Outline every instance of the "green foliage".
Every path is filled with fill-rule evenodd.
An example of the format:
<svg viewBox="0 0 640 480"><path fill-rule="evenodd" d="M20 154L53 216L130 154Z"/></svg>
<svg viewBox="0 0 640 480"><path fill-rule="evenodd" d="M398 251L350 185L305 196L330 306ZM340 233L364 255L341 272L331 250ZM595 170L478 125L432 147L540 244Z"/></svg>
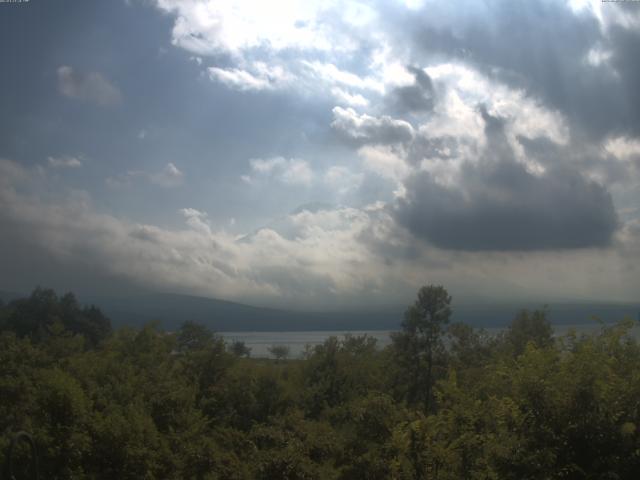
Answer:
<svg viewBox="0 0 640 480"><path fill-rule="evenodd" d="M381 363L382 357L376 349L376 342L374 338L366 336L358 337L348 335L341 341L336 337L331 337L307 353L302 369L303 395L303 402L309 415L315 418L325 411L367 394L371 390L383 390L385 377L382 373Z"/></svg>
<svg viewBox="0 0 640 480"><path fill-rule="evenodd" d="M392 335L394 349L397 362L401 368L399 372L402 376L402 384L406 386L406 397L408 402L415 405L422 404L426 413L433 407L432 389L436 373L433 367L437 368L438 357L442 355L444 347L442 341L443 328L449 321L451 314L451 297L443 287L430 285L421 288L418 292L418 297L415 303L406 311L401 331Z"/></svg>
<svg viewBox="0 0 640 480"><path fill-rule="evenodd" d="M532 343L538 348L543 348L550 347L553 343L553 331L550 323L547 318L547 314L546 310L538 310L531 312L523 309L515 318L504 334L504 340L514 355L521 355L525 350L528 343Z"/></svg>
<svg viewBox="0 0 640 480"><path fill-rule="evenodd" d="M215 338L212 332L203 325L192 321L188 321L183 323L178 332L176 340L176 346L178 351L182 353L197 351L201 351L214 345Z"/></svg>
<svg viewBox="0 0 640 480"><path fill-rule="evenodd" d="M90 339L91 329L80 325L91 316L69 294L59 299L52 291L38 290L30 297L0 307L0 450L5 451L12 431L25 430L33 434L40 452L42 478L143 479L541 479L635 479L640 468L640 347L632 331L636 324L629 320L589 335L571 334L556 340L543 312L521 312L503 334L493 337L462 324L447 325L451 300L442 287L425 287L408 313L401 332L390 347L379 350L373 338L349 336L341 339L333 337L306 352L304 358L285 361L247 358L203 326L188 322L176 333L165 332L152 323L140 329L122 329ZM433 403L424 409L429 384ZM431 352L432 376L427 375Z"/></svg>
<svg viewBox="0 0 640 480"><path fill-rule="evenodd" d="M245 342L237 340L232 342L229 349L231 353L238 357L250 357L251 353L251 348L246 346Z"/></svg>
<svg viewBox="0 0 640 480"><path fill-rule="evenodd" d="M286 345L273 345L268 348L268 351L277 361L286 359L290 354L290 348Z"/></svg>
<svg viewBox="0 0 640 480"><path fill-rule="evenodd" d="M9 330L21 337L28 337L35 341L45 341L55 332L59 330L59 326L72 334L82 335L91 346L96 346L110 334L111 330L110 322L96 306L81 307L72 293L68 293L59 298L53 290L37 287L28 298L15 300L2 308L3 313L0 317L0 330Z"/></svg>

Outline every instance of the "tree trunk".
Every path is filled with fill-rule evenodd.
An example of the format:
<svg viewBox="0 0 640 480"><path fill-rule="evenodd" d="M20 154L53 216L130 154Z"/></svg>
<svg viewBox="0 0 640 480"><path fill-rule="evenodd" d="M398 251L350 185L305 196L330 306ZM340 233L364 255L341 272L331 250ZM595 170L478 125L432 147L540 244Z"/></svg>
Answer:
<svg viewBox="0 0 640 480"><path fill-rule="evenodd" d="M429 415L430 411L431 403L432 379L432 366L433 362L432 353L432 349L430 346L427 355L427 371L425 393L425 414Z"/></svg>

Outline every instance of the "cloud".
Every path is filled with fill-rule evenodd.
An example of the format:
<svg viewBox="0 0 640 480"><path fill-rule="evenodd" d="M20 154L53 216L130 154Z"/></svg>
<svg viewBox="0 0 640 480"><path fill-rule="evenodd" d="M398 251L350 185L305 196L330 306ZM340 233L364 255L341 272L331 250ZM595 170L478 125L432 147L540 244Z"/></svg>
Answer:
<svg viewBox="0 0 640 480"><path fill-rule="evenodd" d="M401 112L427 112L432 110L434 106L434 89L431 79L427 73L422 69L410 66L406 69L415 77L415 82L411 85L397 87L390 92L389 99L392 109Z"/></svg>
<svg viewBox="0 0 640 480"><path fill-rule="evenodd" d="M345 195L350 192L359 188L363 181L364 175L360 173L354 173L349 168L342 166L331 166L325 173L323 178L325 183L335 192L339 195Z"/></svg>
<svg viewBox="0 0 640 480"><path fill-rule="evenodd" d="M78 168L82 166L82 162L79 158L70 156L54 157L50 156L47 160L49 166L53 168Z"/></svg>
<svg viewBox="0 0 640 480"><path fill-rule="evenodd" d="M405 160L402 150L399 151L387 145L364 145L357 151L363 162L364 168L385 178L399 181L408 175L411 171L409 166Z"/></svg>
<svg viewBox="0 0 640 480"><path fill-rule="evenodd" d="M571 10L578 14L586 13L592 15L598 22L603 33L608 34L610 29L616 27L621 27L627 29L632 29L640 27L640 14L632 9L627 8L626 6L608 5L604 2L596 0L570 0L567 2ZM616 2L607 2L611 4Z"/></svg>
<svg viewBox="0 0 640 480"><path fill-rule="evenodd" d="M464 165L458 185L450 186L438 184L428 172L417 173L405 182L406 195L398 200L395 210L397 220L418 237L444 249L476 251L522 251L605 247L611 244L619 223L610 194L602 186L586 180L578 173L565 170L550 170L541 175L535 175L527 171L523 165L504 160L492 164Z"/></svg>
<svg viewBox="0 0 640 480"><path fill-rule="evenodd" d="M515 12L508 1L481 2L464 1L461 5L429 1L373 2L282 0L265 6L260 2L235 2L156 0L157 8L174 16L172 42L193 55L224 56L231 65L210 71L210 77L234 88L250 90L292 87L305 95L332 94L343 105L364 107L374 105L380 96L386 96L392 112L426 113L433 108L433 73L426 67L439 63L464 64L528 96L537 97L548 110L556 110L588 133L604 137L616 131L636 135L640 132L640 113L633 106L640 95L636 89L640 75L635 56L639 43L640 12L630 4L592 1L536 1ZM253 68L256 60L296 78L295 82L273 81Z"/></svg>
<svg viewBox="0 0 640 480"><path fill-rule="evenodd" d="M174 19L171 40L173 44L189 52L190 57L222 59L224 64L207 68L208 77L240 91L261 91L279 89L292 89L303 95L327 95L340 96L340 103L351 105L364 105L367 100L365 93L377 95L384 93L384 82L376 70L369 73L347 68L338 61L346 55L354 55L370 47L368 37L379 21L379 13L375 6L363 1L332 0L328 2L321 0L280 0L267 4L257 1L229 2L222 3L211 0L155 0L155 4L161 11L169 13ZM384 35L381 31L374 36Z"/></svg>
<svg viewBox="0 0 640 480"><path fill-rule="evenodd" d="M222 2L211 0L157 0L148 25L156 25L139 45L108 59L113 68L94 74L63 66L58 73L59 94L100 105L122 103L122 95L112 83L131 94L125 118L101 118L94 109L61 111L45 98L29 99L31 88L14 90L19 111L6 113L11 139L6 154L28 159L46 159L50 151L91 151L94 158L71 176L56 175L53 164L35 170L6 167L1 215L7 255L29 245L58 262L60 276L80 265L164 290L181 289L237 298L299 298L325 305L340 294L388 299L404 288L435 281L467 292L485 288L499 298L509 292L637 298L639 278L626 270L638 261L633 225L638 219L640 112L637 7L589 2L585 7L553 0L526 3L515 10L511 1L331 1ZM118 191L101 189L92 181L113 158L119 164L109 185L137 187ZM282 212L312 200L332 204L331 208ZM135 67L137 57L159 50L143 71ZM91 205L92 194L104 212L113 207L124 216L100 215ZM168 150L186 153L181 163L166 164ZM188 187L167 196L162 189L182 185L193 172ZM73 48L62 41L60 56L75 59ZM115 24L123 13L115 8L102 20ZM32 61L29 78L46 81ZM235 236L267 224L252 235L241 243ZM152 76L161 87L139 92ZM224 231L231 216L237 219L233 236ZM149 133L141 143L134 136L143 126ZM77 31L78 19L68 17L68 31ZM227 179L241 176L251 185L240 185ZM72 191L84 182L91 193ZM126 209L143 192L143 203ZM134 35L134 26L117 36ZM175 50L157 45L171 41ZM150 167L152 158L165 160ZM53 33L44 40L58 42ZM330 258L335 249L340 263Z"/></svg>
<svg viewBox="0 0 640 480"><path fill-rule="evenodd" d="M344 208L311 211L307 208L288 215L286 220L296 234L292 238L271 228L262 229L241 241L223 230L214 228L205 212L192 208L184 208L179 211L187 223L186 228L169 229L147 224L139 224L96 212L88 201L58 193L48 197L38 189L32 174L12 162L2 161L0 165L0 199L5 206L0 213L0 224L9 229L17 242L22 238L28 239L29 248L45 252L65 265L65 270L87 261L95 271L111 278L121 277L134 284L164 290L197 293L224 298L267 303L285 301L290 305L321 305L329 298L346 300L370 293L370 286L383 287L375 266L377 261L356 237L371 221L369 214L358 209ZM17 251L16 245L4 245L8 249L0 252L3 263L7 251ZM19 182L24 185L19 193L14 188Z"/></svg>
<svg viewBox="0 0 640 480"><path fill-rule="evenodd" d="M231 69L227 70L215 67L211 67L209 70L210 76L231 87L241 90L261 90L271 88L271 85L268 79L263 78L259 78L244 70L236 69Z"/></svg>
<svg viewBox="0 0 640 480"><path fill-rule="evenodd" d="M610 50L605 50L599 46L595 46L588 51L585 57L585 61L590 65L597 68L600 67L605 67L610 68L613 72L613 69L610 64L610 61L614 53Z"/></svg>
<svg viewBox="0 0 640 480"><path fill-rule="evenodd" d="M113 85L103 76L99 73L94 72L84 73L79 72L68 66L62 66L57 69L58 91L65 96L96 104L105 107L117 105L122 102L122 95L118 88Z"/></svg>
<svg viewBox="0 0 640 480"><path fill-rule="evenodd" d="M626 137L614 137L607 140L604 146L605 151L619 159L624 160L634 158L640 158L640 139L634 139Z"/></svg>
<svg viewBox="0 0 640 480"><path fill-rule="evenodd" d="M335 48L322 23L318 22L317 18L326 8L321 1L286 1L267 4L257 1L238 2L234 4L230 2L222 3L210 0L203 1L189 0L156 0L158 8L174 14L175 18L172 34L172 43L195 54L204 55L220 52L239 54L248 49L266 47L276 50L282 50L288 48L310 48L320 50L328 50Z"/></svg>
<svg viewBox="0 0 640 480"><path fill-rule="evenodd" d="M312 182L314 178L314 174L308 162L300 159L286 159L282 157L275 157L267 159L250 159L251 174L240 176L247 183L252 184L261 179L274 178L285 184L294 185L309 186Z"/></svg>
<svg viewBox="0 0 640 480"><path fill-rule="evenodd" d="M378 12L369 2L348 0L276 0L267 4L258 0L248 0L240 2L220 2L213 0L156 0L155 4L161 10L172 14L175 20L172 31L172 43L196 55L228 54L238 58L250 55L253 51L265 50L271 53L309 51L324 53L353 51L357 46L359 36L371 33L370 28L378 19Z"/></svg>
<svg viewBox="0 0 640 480"><path fill-rule="evenodd" d="M359 114L351 108L333 107L333 120L330 126L347 141L356 145L373 144L382 145L399 144L410 142L414 137L414 130L410 123L403 120L395 119L386 115L380 117L376 117L365 114Z"/></svg>
<svg viewBox="0 0 640 480"><path fill-rule="evenodd" d="M477 137L484 128L483 122L479 122L479 106L483 106L491 114L508 120L506 133L510 138L512 145L516 135L520 135L528 138L547 137L557 143L567 143L569 139L569 129L564 115L559 111L549 107L537 97L522 89L515 88L463 63L446 62L432 65L426 68L433 82L442 84L445 90L439 103L439 107L423 126L424 130L460 136L470 135Z"/></svg>
<svg viewBox="0 0 640 480"><path fill-rule="evenodd" d="M281 66L269 66L263 62L255 62L251 67L251 71L236 68L226 69L211 66L208 70L210 78L218 81L232 88L243 91L252 90L268 90L282 87L291 83L295 78L293 75L287 72Z"/></svg>
<svg viewBox="0 0 640 480"><path fill-rule="evenodd" d="M5 234L0 237L0 251L5 285L12 285L28 265L53 286L74 289L91 284L96 291L104 291L115 285L196 294L266 305L307 308L350 306L404 304L415 294L415 285L444 282L455 295L470 294L517 298L543 296L547 298L567 297L637 299L638 271L626 268L640 257L640 242L636 223L628 222L617 234L612 246L598 251L597 255L585 250L532 252L528 255L503 254L499 256L477 251L455 252L427 246L396 226L395 213L380 202L363 208L339 207L301 208L283 217L281 221L239 238L216 226L201 209L185 208L180 212L187 222L185 227L168 228L127 220L96 211L87 195L49 190L47 179L10 161L0 160L0 224ZM543 187L518 168L505 172L497 168L484 175L522 177L521 186L555 192L552 180L542 180ZM597 207L598 188L577 179L575 188ZM556 180L560 190L576 177L569 176ZM574 195L554 195L554 200L576 202ZM22 280L25 289L32 286L33 278ZM503 180L495 179L490 183L500 185ZM456 194L449 192L448 198L456 199Z"/></svg>
<svg viewBox="0 0 640 480"><path fill-rule="evenodd" d="M155 184L164 187L175 187L181 185L184 181L184 176L183 172L178 169L174 164L170 162L165 166L163 170L157 173L149 175L150 181Z"/></svg>
<svg viewBox="0 0 640 480"><path fill-rule="evenodd" d="M417 14L406 18L401 28L411 32L413 55L425 58L446 58L453 62L463 62L499 81L538 98L550 109L558 111L569 119L574 131L581 130L593 138L600 139L615 132L637 135L640 130L640 115L636 106L639 96L635 87L640 76L636 54L640 39L639 29L633 27L640 24L640 11L631 4L592 0L583 2L541 1L528 3L515 11L509 1L481 2L467 1L464 5L430 2Z"/></svg>
<svg viewBox="0 0 640 480"><path fill-rule="evenodd" d="M359 107L367 107L369 104L369 100L359 94L353 94L346 91L342 89L334 86L331 90L332 95L333 95L337 102L350 106Z"/></svg>
<svg viewBox="0 0 640 480"><path fill-rule="evenodd" d="M483 148L473 158L463 159L456 169L443 176L434 166L434 162L422 162L421 169L408 176L394 208L397 220L415 235L440 248L473 251L523 251L573 249L609 246L620 225L611 195L602 185L584 178L573 166L554 159L541 164L527 154L513 137L515 131L520 131L511 124L515 120L489 113L486 106L481 104L477 109L484 124ZM565 148L548 139L546 145Z"/></svg>
<svg viewBox="0 0 640 480"><path fill-rule="evenodd" d="M339 69L337 66L331 63L324 63L317 61L303 61L303 64L309 68L313 72L321 79L332 84L336 84L363 90L371 90L380 93L384 93L384 85L380 80L368 76L363 77L351 72Z"/></svg>
<svg viewBox="0 0 640 480"><path fill-rule="evenodd" d="M202 212L198 210L191 208L184 208L179 211L186 219L189 226L194 229L208 235L211 235L211 229L207 219L208 216L206 212Z"/></svg>
<svg viewBox="0 0 640 480"><path fill-rule="evenodd" d="M128 171L124 174L114 177L108 177L106 180L107 185L113 188L120 188L130 186L135 179L143 179L155 185L168 188L178 187L184 183L184 173L174 164L170 162L160 171L155 173L136 170Z"/></svg>

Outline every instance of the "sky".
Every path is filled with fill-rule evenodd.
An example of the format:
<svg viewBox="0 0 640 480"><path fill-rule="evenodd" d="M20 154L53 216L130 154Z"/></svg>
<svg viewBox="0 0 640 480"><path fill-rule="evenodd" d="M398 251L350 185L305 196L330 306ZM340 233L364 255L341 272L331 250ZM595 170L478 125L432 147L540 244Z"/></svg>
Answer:
<svg viewBox="0 0 640 480"><path fill-rule="evenodd" d="M638 301L640 283L640 3L578 0L492 1L389 0L385 1L304 0L242 1L186 0L33 0L0 6L0 290L28 291L37 285L95 295L123 295L138 292L175 292L283 308L325 310L407 304L424 284L443 284L457 301Z"/></svg>

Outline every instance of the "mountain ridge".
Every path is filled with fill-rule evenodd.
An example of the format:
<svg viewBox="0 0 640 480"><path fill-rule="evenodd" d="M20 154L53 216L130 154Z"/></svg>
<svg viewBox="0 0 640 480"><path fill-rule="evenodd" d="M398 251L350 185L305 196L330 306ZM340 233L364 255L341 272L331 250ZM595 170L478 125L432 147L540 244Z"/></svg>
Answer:
<svg viewBox="0 0 640 480"><path fill-rule="evenodd" d="M99 307L111 320L115 327L126 326L139 327L149 322L158 321L163 329L175 330L184 322L189 320L204 324L212 330L221 332L264 331L329 331L396 330L400 328L405 307L393 306L384 309L352 311L330 311L326 312L289 310L257 306L208 297L167 292L163 293L146 293L123 297L82 296L77 299L83 304L93 304ZM632 304L608 302L584 302L568 301L548 304L549 318L552 324L559 325L589 323L593 317L598 317L606 323L618 321L627 316L640 320L640 304ZM512 302L497 303L483 302L454 304L451 322L464 322L476 327L505 327L520 310L543 308L545 304L530 302L526 304ZM5 302L28 295L7 291L0 291L0 298Z"/></svg>
<svg viewBox="0 0 640 480"><path fill-rule="evenodd" d="M132 297L128 300L114 299L109 302L93 301L111 318L115 325L141 324L158 319L164 328L178 328L183 321L192 320L206 325L216 331L311 331L334 330L396 330L400 327L406 307L392 306L385 309L353 311L300 311L263 307L206 297L168 293L157 293ZM640 304L632 304L608 302L566 302L548 303L549 318L552 324L571 324L588 323L596 316L606 323L618 321L628 316L639 320ZM472 303L453 305L452 322L464 322L476 327L502 327L507 325L520 310L544 308L544 304L536 303L523 304L514 303Z"/></svg>

